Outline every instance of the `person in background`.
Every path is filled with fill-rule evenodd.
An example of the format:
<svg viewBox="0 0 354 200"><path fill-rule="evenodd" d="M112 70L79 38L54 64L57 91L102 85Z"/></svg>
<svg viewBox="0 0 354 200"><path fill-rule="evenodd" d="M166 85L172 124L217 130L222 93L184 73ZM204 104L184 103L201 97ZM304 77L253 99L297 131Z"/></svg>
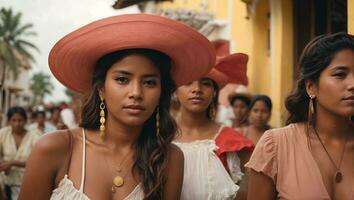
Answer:
<svg viewBox="0 0 354 200"><path fill-rule="evenodd" d="M29 125L28 128L31 129L37 129L40 133L41 135L47 133L52 132L58 129L51 123L52 122L47 121L46 116L46 112L44 111L36 111L36 118L35 122Z"/></svg>
<svg viewBox="0 0 354 200"><path fill-rule="evenodd" d="M264 133L266 131L270 129L271 128L268 123L270 119L271 115L272 105L271 99L268 96L264 95L257 95L252 98L249 109L249 122L250 122L249 126L245 128L243 134L248 138L256 145L258 141Z"/></svg>
<svg viewBox="0 0 354 200"><path fill-rule="evenodd" d="M240 93L233 93L228 97L230 105L232 108L234 116L232 126L234 129L244 134L244 133L249 125L248 117L250 104L251 102L251 98L249 95Z"/></svg>
<svg viewBox="0 0 354 200"><path fill-rule="evenodd" d="M226 86L221 89L218 98L219 103L218 106L217 115L215 120L219 123L225 126L232 127L234 116L233 110L230 104L229 103L228 96L236 92L237 88L241 87L239 86L244 87L241 85L229 83Z"/></svg>
<svg viewBox="0 0 354 200"><path fill-rule="evenodd" d="M241 83L246 84L246 67L248 56L244 54L233 54L219 60L218 64L205 76L195 81L189 83L178 88L176 92L177 97L180 104L179 114L176 120L181 131L181 134L177 136L174 142L183 151L185 159L184 176L181 199L184 200L231 200L235 199L237 194L237 199L245 199L247 192L247 177L244 165L248 160L254 147L251 141L233 129L219 124L215 120L216 112L218 104L218 96L219 90L229 82ZM235 73L226 73L231 70Z"/></svg>
<svg viewBox="0 0 354 200"><path fill-rule="evenodd" d="M36 111L35 112L33 108L32 108L28 110L31 110L27 112L29 117L29 119L27 123L28 125L32 124L36 122L37 115L35 114L37 114Z"/></svg>
<svg viewBox="0 0 354 200"><path fill-rule="evenodd" d="M68 129L67 128L67 127L63 122L62 118L61 117L61 109L59 107L55 106L54 107L50 109L51 116L49 120L49 122L53 124L56 128L58 130Z"/></svg>
<svg viewBox="0 0 354 200"><path fill-rule="evenodd" d="M7 113L8 125L0 130L0 181L4 184L6 195L9 200L17 200L19 193L26 164L27 159L29 156L33 146L39 137L38 133L34 130L30 130L25 128L27 117L26 111L21 107L11 107Z"/></svg>
<svg viewBox="0 0 354 200"><path fill-rule="evenodd" d="M71 98L71 100L68 106L67 106L63 109L62 110L60 114L64 124L65 124L65 126L72 129L73 128L77 128L79 124L80 120L81 110L81 98L80 94L73 92L73 94Z"/></svg>
<svg viewBox="0 0 354 200"><path fill-rule="evenodd" d="M354 126L350 119L354 114L354 36L346 33L337 33L335 34L318 36L309 43L303 51L299 61L299 74L296 86L291 94L287 98L285 104L290 114L285 127L269 130L262 137L256 147L250 160L246 165L250 171L248 200L271 200L275 199L286 200L310 199L317 200L354 200Z"/></svg>
<svg viewBox="0 0 354 200"><path fill-rule="evenodd" d="M61 120L60 112L61 112L60 108L55 106L51 108L50 109L50 113L51 115L49 121L50 122L54 125L58 124Z"/></svg>

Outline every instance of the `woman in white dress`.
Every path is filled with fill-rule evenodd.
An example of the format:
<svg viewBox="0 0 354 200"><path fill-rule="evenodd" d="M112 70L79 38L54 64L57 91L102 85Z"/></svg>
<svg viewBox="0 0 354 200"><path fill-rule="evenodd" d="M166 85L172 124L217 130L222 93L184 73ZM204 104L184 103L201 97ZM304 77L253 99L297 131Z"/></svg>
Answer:
<svg viewBox="0 0 354 200"><path fill-rule="evenodd" d="M246 180L244 177L244 169L243 165L247 162L253 148L253 144L241 134L229 127L225 127L221 126L214 121L218 98L219 89L225 86L227 82L234 82L242 84L247 84L245 70L240 70L246 68L247 56L243 54L234 54L221 60L209 74L198 80L189 83L178 88L176 94L180 104L179 114L177 118L177 122L182 133L176 137L174 143L182 149L185 158L184 177L181 199L186 200L222 200L235 199L240 187L241 182ZM246 191L245 184L242 184L240 195L238 195L238 199L244 199ZM229 70L236 72L238 74L227 73Z"/></svg>
<svg viewBox="0 0 354 200"><path fill-rule="evenodd" d="M49 66L55 77L68 88L85 95L83 104L80 128L56 132L43 136L34 149L28 163L19 199L68 199L72 200L109 199L141 200L146 199L179 199L183 178L183 153L171 142L175 136L176 126L168 111L171 95L175 87L198 78L212 67L215 60L215 54L209 41L203 36L189 27L178 22L159 16L140 14L130 14L111 17L93 22L67 35L54 46L49 55Z"/></svg>
<svg viewBox="0 0 354 200"><path fill-rule="evenodd" d="M7 113L8 125L0 129L0 184L4 186L8 200L17 199L18 197L27 160L34 145L40 136L38 131L29 129L28 130L25 126L27 119L27 115L25 110L21 107L16 106L9 109Z"/></svg>

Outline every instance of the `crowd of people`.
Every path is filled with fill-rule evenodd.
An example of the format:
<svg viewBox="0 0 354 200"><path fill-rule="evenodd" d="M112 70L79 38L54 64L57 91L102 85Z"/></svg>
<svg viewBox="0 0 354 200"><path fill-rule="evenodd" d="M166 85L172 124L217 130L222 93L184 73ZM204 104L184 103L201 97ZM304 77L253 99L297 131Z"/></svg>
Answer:
<svg viewBox="0 0 354 200"><path fill-rule="evenodd" d="M54 131L59 130L67 129L70 124L78 124L74 120L70 123L66 120L67 124L65 124L63 118L70 119L70 115L74 115L73 109L71 109L66 103L62 103L56 106L51 105L47 106L42 105L26 108L19 106L10 107L7 112L6 118L7 120L6 125L0 129L0 156L1 160L0 165L0 199L8 200L13 199L18 199L18 197L27 160L34 145L41 136Z"/></svg>
<svg viewBox="0 0 354 200"><path fill-rule="evenodd" d="M144 14L133 14L116 16L98 20L68 34L55 45L49 54L49 65L53 74L63 85L79 94L74 100L75 104L66 109L52 108L48 119L44 110L37 110L31 123L27 123L27 112L21 107L10 108L7 115L8 124L0 130L0 165L3 199L71 199L75 200L108 199L140 200L144 199L193 200L326 199L349 200L354 199L354 124L352 120L354 113L354 36L346 33L319 36L311 41L304 50L299 61L299 75L294 89L284 102L289 114L285 127L276 128L269 125L272 111L272 102L270 96L236 91L228 95L231 117L220 117L219 92L229 83L247 85L247 54L238 53L217 57L212 42L188 26L164 17Z"/></svg>

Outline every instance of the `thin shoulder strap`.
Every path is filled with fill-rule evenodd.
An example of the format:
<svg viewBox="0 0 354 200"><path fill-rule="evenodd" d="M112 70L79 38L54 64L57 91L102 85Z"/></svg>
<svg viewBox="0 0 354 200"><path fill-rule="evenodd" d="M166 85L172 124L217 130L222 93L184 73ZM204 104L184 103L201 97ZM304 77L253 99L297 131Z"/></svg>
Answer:
<svg viewBox="0 0 354 200"><path fill-rule="evenodd" d="M220 134L222 130L224 127L224 125L220 125L220 126L216 134L214 135L213 140L217 140L216 139Z"/></svg>
<svg viewBox="0 0 354 200"><path fill-rule="evenodd" d="M82 147L83 145L82 150L82 169L81 182L79 191L82 193L84 192L84 186L85 176L86 160L86 141L85 130L86 129L82 128L82 141L83 139Z"/></svg>
<svg viewBox="0 0 354 200"><path fill-rule="evenodd" d="M71 163L72 156L73 146L73 137L72 133L69 129L67 130L69 137L69 153L68 162L66 170L66 174L69 174L69 171Z"/></svg>

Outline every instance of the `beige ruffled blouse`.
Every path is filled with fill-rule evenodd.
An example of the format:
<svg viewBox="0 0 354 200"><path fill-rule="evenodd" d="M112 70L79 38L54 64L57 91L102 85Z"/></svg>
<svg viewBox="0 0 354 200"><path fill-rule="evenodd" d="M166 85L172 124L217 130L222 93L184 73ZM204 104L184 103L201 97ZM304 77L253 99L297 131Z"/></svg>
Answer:
<svg viewBox="0 0 354 200"><path fill-rule="evenodd" d="M274 129L266 131L258 142L249 162L245 166L259 172L261 172L272 179L276 187L278 194L278 199L297 200L297 199L326 200L330 200L330 197L324 185L320 171L309 149L305 128L305 124L301 123L295 123L282 128Z"/></svg>

